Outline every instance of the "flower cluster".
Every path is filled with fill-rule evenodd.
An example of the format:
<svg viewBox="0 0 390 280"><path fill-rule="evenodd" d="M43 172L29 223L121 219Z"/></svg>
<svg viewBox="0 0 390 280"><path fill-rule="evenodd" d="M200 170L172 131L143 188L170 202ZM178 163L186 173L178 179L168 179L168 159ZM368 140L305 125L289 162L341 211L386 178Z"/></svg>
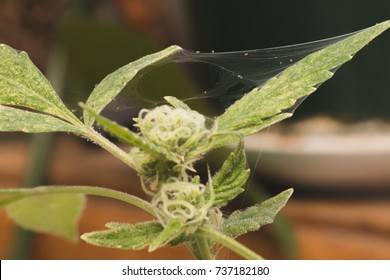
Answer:
<svg viewBox="0 0 390 280"><path fill-rule="evenodd" d="M206 219L210 208L212 206L213 198L213 194L211 190L204 185L199 183L189 182L174 180L174 181L162 184L158 194L153 197L152 204L161 210L162 216L161 214L160 221L164 223L169 220L176 219L180 220L182 224L192 225L194 229Z"/></svg>
<svg viewBox="0 0 390 280"><path fill-rule="evenodd" d="M139 112L139 117L135 119L137 128L138 126L141 133L147 140L156 145L167 149L179 155L184 158L192 151L198 147L200 143L206 141L210 131L205 127L205 117L197 112L192 110L187 110L179 108L174 108L167 105L163 105L151 110L144 109Z"/></svg>
<svg viewBox="0 0 390 280"><path fill-rule="evenodd" d="M139 128L141 134L146 142L175 155L179 162L173 163L170 159L158 158L138 148L133 148L130 152L130 157L132 157L135 167L139 174L149 181L155 181L157 174L159 181L163 182L172 177L185 177L186 170L192 170L192 163L199 158L199 149L208 145L209 138L211 131L206 128L206 120L204 116L195 111L172 107L167 105L163 105L150 110L144 109L140 111L138 118L135 118L135 126Z"/></svg>
<svg viewBox="0 0 390 280"><path fill-rule="evenodd" d="M199 158L200 154L209 143L211 134L211 130L206 127L206 120L204 116L195 111L163 105L150 110L141 110L135 122L145 142L160 148L169 153L173 153L179 161L175 162L167 158L159 158L139 148L133 148L129 154L133 161L136 169L141 176L145 192L152 197L152 202L160 211L160 220L164 225L168 220L177 219L188 225L198 225L206 219L213 200L212 190L206 186L195 181L187 174L188 170L192 170L192 164ZM147 189L144 182L149 184Z"/></svg>

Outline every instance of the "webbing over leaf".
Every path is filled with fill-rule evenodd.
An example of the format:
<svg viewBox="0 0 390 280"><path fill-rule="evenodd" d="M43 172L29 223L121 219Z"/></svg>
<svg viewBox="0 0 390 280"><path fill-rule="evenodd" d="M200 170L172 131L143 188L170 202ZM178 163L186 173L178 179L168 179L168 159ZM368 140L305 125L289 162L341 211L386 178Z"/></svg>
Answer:
<svg viewBox="0 0 390 280"><path fill-rule="evenodd" d="M177 46L171 46L159 52L141 58L122 67L105 77L95 88L87 100L86 105L99 115L102 109L114 99L120 92L140 71L149 66L163 61L173 54L181 50L181 48ZM91 126L94 121L94 116L84 112L84 121L86 125Z"/></svg>
<svg viewBox="0 0 390 280"><path fill-rule="evenodd" d="M351 59L353 55L361 49L377 36L390 27L390 20L366 29L305 57L285 70L280 74L268 80L262 87L254 89L232 105L221 116L217 118L218 124L218 130L221 132L233 131L240 132L245 136L260 130L278 121L291 116L293 112L285 112L290 108L298 106L297 102L316 90L319 85L333 76L332 71ZM231 139L226 138L218 144L228 143Z"/></svg>

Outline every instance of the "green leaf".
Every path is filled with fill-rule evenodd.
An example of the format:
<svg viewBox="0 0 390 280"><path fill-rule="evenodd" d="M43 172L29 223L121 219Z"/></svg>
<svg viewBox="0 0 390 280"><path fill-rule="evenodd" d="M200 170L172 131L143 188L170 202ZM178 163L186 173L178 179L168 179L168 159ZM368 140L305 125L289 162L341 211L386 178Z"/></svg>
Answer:
<svg viewBox="0 0 390 280"><path fill-rule="evenodd" d="M154 64L161 63L175 53L180 51L182 49L177 46L171 46L159 52L143 57L120 68L103 79L95 88L89 97L86 103L87 106L99 114L104 107L111 102L130 81L141 71L145 68ZM89 126L92 126L94 119L91 115L84 113L84 123Z"/></svg>
<svg viewBox="0 0 390 280"><path fill-rule="evenodd" d="M249 207L244 210L239 210L234 212L224 221L223 226L223 233L230 237L236 237L246 233L250 231L254 231L258 230L261 226L272 223L276 215L284 206L292 194L294 189L289 189L271 198L260 204Z"/></svg>
<svg viewBox="0 0 390 280"><path fill-rule="evenodd" d="M8 206L6 207L9 217L22 227L30 230L53 234L71 241L76 241L78 236L77 229L77 223L85 205L85 196L80 194L44 194L20 198L9 202Z"/></svg>
<svg viewBox="0 0 390 280"><path fill-rule="evenodd" d="M214 192L215 197L213 205L216 206L221 207L234 198L239 194L245 190L242 187L248 179L250 173L250 169L246 169L246 157L243 142L241 138L235 150L231 153L220 169L211 180L212 185Z"/></svg>
<svg viewBox="0 0 390 280"><path fill-rule="evenodd" d="M181 219L173 219L168 223L155 239L150 242L149 248L149 252L151 252L165 245L179 237L185 230L185 226L183 226L181 221L179 220Z"/></svg>
<svg viewBox="0 0 390 280"><path fill-rule="evenodd" d="M98 231L84 234L80 237L86 242L93 245L111 248L115 248L127 250L140 250L148 246L152 241L156 239L163 229L162 225L158 222L152 221L154 222L147 222L135 224L134 225L122 223L109 223L105 226L109 228L108 230Z"/></svg>
<svg viewBox="0 0 390 280"><path fill-rule="evenodd" d="M0 105L0 131L4 132L7 131L19 131L27 133L54 132L66 132L79 133L79 129L76 127L62 120L49 115L37 113Z"/></svg>
<svg viewBox="0 0 390 280"><path fill-rule="evenodd" d="M165 96L164 99L172 106L179 109L190 110L192 109L186 104L180 100L173 96Z"/></svg>
<svg viewBox="0 0 390 280"><path fill-rule="evenodd" d="M145 141L145 139L139 136L135 133L117 123L97 114L92 110L83 104L79 104L83 109L94 117L100 126L101 126L108 132L122 142L127 143L135 147L137 147L155 157L159 158L163 158L171 161L178 162L179 160L175 154L170 152L162 147L158 147L152 143Z"/></svg>
<svg viewBox="0 0 390 280"><path fill-rule="evenodd" d="M268 127L283 120L292 116L292 113L281 113L272 117L262 120L257 119L253 121L258 123L256 124L252 124L254 125L250 127L251 131L259 131L264 128ZM228 133L224 133L217 137L212 143L210 150L216 148L221 147L229 143L232 143L236 141L236 136ZM252 133L248 131L246 135L250 135ZM246 133L245 131L241 130L239 131L242 133Z"/></svg>
<svg viewBox="0 0 390 280"><path fill-rule="evenodd" d="M1 197L0 200L0 208L5 206L13 202L18 200L22 196L14 195L10 195L6 197Z"/></svg>
<svg viewBox="0 0 390 280"><path fill-rule="evenodd" d="M297 105L298 100L314 92L319 85L333 76L332 71L351 59L353 55L361 49L377 36L390 27L390 20L366 29L348 37L321 50L309 55L288 68L281 73L267 81L261 88L256 88L250 92L227 109L224 114L217 118L218 124L218 131L222 132L231 131L236 131L240 132L245 136L260 130L276 122L291 116L293 114L285 111ZM226 138L218 144L225 144L232 139Z"/></svg>
<svg viewBox="0 0 390 280"><path fill-rule="evenodd" d="M24 52L19 53L7 45L0 44L0 104L19 106L28 108L54 115L74 123L79 123L79 121L65 106L48 81L29 59L28 55Z"/></svg>

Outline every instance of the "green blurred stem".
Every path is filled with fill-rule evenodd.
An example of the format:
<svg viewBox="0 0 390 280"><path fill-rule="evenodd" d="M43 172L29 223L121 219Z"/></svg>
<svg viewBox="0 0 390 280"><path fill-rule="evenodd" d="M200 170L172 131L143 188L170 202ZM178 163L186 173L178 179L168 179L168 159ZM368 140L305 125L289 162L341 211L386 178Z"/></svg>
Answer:
<svg viewBox="0 0 390 280"><path fill-rule="evenodd" d="M24 185L25 187L30 188L43 183L48 162L47 158L50 152L50 148L52 139L52 134L38 134L33 136L31 141L30 148L32 152L30 158L29 168L26 175ZM18 228L15 235L15 244L11 253L11 259L30 259L31 245L34 234L32 232L25 230L21 228Z"/></svg>
<svg viewBox="0 0 390 280"><path fill-rule="evenodd" d="M233 239L214 229L210 228L200 228L197 233L208 239L210 239L230 249L238 254L244 258L250 260L263 260L264 258L248 248L239 242Z"/></svg>

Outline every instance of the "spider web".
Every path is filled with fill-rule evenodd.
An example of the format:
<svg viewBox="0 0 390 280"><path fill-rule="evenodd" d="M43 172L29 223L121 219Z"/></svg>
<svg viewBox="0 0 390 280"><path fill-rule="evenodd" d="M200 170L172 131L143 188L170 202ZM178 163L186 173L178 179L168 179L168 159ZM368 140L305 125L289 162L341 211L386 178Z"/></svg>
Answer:
<svg viewBox="0 0 390 280"><path fill-rule="evenodd" d="M260 87L269 79L277 75L290 66L306 56L348 37L357 32L336 37L307 43L270 48L230 52L212 52L204 53L184 49L158 64L143 69L122 91L107 107L104 112L115 119L125 119L124 113L135 117L140 109L153 107L166 103L163 97L168 95L177 97L188 104L192 108L210 117L218 116L228 107L254 88ZM292 111L304 100L302 99L293 106Z"/></svg>

